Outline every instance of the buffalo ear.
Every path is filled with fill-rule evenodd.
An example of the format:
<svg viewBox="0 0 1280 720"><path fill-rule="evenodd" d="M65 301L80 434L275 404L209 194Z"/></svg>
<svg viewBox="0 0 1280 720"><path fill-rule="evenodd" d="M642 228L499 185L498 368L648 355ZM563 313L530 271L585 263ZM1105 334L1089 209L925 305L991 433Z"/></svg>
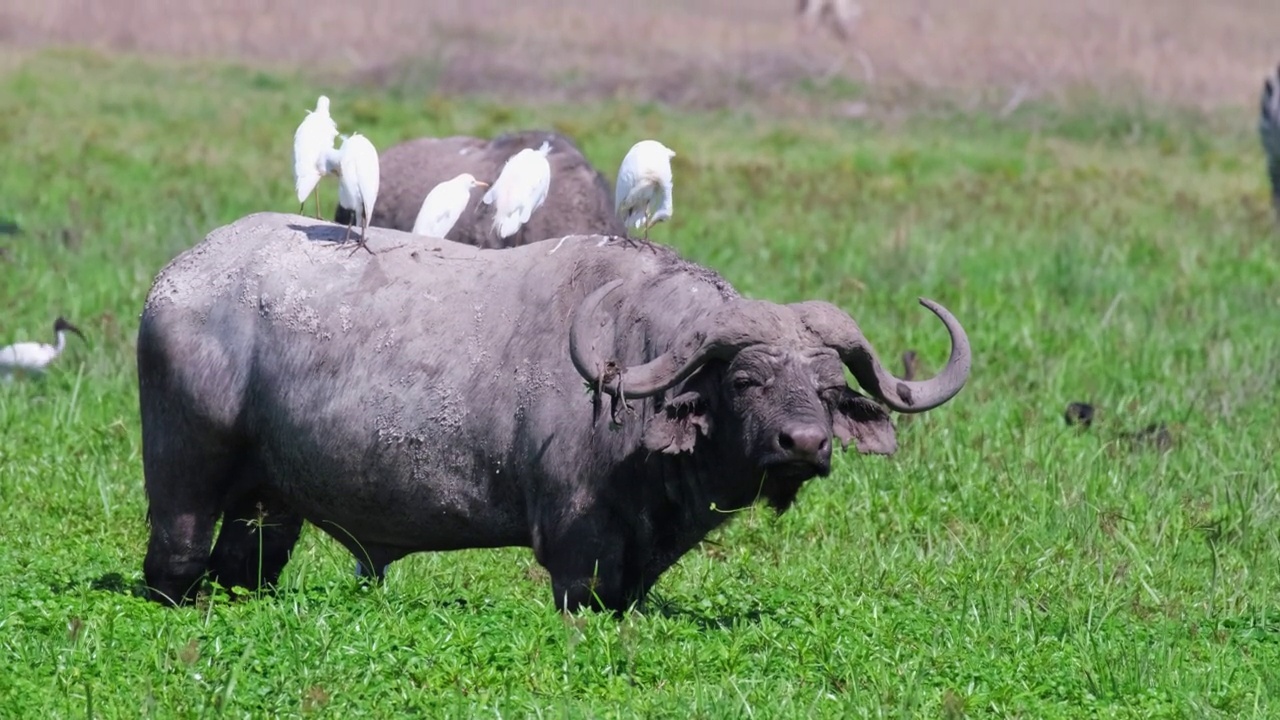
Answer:
<svg viewBox="0 0 1280 720"><path fill-rule="evenodd" d="M897 449L896 432L887 410L879 404L849 388L839 390L832 412L834 434L846 449L850 441L854 442L858 451L864 454L875 454L892 455Z"/></svg>
<svg viewBox="0 0 1280 720"><path fill-rule="evenodd" d="M646 423L643 442L648 451L676 454L692 451L699 434L707 437L711 430L710 416L707 412L707 402L700 392L687 391L665 402Z"/></svg>

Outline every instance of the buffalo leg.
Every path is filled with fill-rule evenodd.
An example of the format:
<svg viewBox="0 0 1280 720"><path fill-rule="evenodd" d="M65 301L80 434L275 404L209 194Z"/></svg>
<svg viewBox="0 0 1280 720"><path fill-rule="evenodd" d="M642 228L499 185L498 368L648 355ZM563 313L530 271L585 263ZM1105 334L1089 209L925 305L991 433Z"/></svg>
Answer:
<svg viewBox="0 0 1280 720"><path fill-rule="evenodd" d="M214 525L223 502L234 460L233 454L210 437L183 431L184 422L179 421L164 426L164 432L143 433L143 464L149 507L150 537L144 563L144 575L150 599L161 603L180 604L195 596L207 568ZM144 428L162 426L161 422L144 423ZM150 409L144 400L142 408L145 415Z"/></svg>
<svg viewBox="0 0 1280 720"><path fill-rule="evenodd" d="M626 540L609 533L599 532L597 528L575 528L543 544L538 555L540 561L550 574L556 607L563 612L573 612L585 607L600 610L608 610L620 615L633 603L641 599L640 589L630 582L626 564ZM574 525L585 523L581 518Z"/></svg>
<svg viewBox="0 0 1280 720"><path fill-rule="evenodd" d="M211 577L225 587L241 587L251 590L274 585L287 562L300 534L303 521L301 517L286 506L251 492L240 497L227 508L210 562Z"/></svg>
<svg viewBox="0 0 1280 720"><path fill-rule="evenodd" d="M371 579L375 582L380 583L384 581L390 563L388 563L377 566L376 571L371 573L369 569L362 560L357 560L355 564L355 577L363 579Z"/></svg>

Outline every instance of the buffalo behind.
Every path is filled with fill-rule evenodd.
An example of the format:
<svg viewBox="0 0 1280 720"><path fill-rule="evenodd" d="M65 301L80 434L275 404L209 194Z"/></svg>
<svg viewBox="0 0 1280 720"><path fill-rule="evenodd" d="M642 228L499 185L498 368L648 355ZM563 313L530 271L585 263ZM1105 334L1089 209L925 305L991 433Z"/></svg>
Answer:
<svg viewBox="0 0 1280 720"><path fill-rule="evenodd" d="M447 236L451 240L480 247L509 247L574 234L625 234L625 228L614 212L612 187L607 178L595 168L569 138L557 133L542 131L524 131L505 134L489 140L466 136L412 139L390 147L380 155L381 185L372 225L410 232L427 193L438 184L467 171L480 181L494 184L507 160L523 149L536 149L545 141L551 144L550 162L552 178L546 201L517 233L503 240L492 231L493 208L479 202L484 190L475 190L465 210ZM336 206L334 218L338 224L349 224L351 212Z"/></svg>
<svg viewBox="0 0 1280 720"><path fill-rule="evenodd" d="M907 381L890 375L852 318L830 304L815 301L785 305L743 298L720 276L661 247L650 249L615 237L575 236L491 251L384 229L370 230L370 254L339 249L342 227L295 216L261 212L216 230L161 271L148 296L139 331L138 350L144 469L152 532L143 569L152 599L177 603L192 597L207 572L224 585L254 587L277 580L306 519L332 536L375 570L416 551L527 545L550 574L557 608L592 606L620 611L642 598L661 574L730 515L720 511L763 500L783 511L806 480L829 473L833 441L866 453L894 453L897 441L888 411L921 412L943 404L963 388L970 368L970 346L961 325L941 306L922 300L950 332L952 349L946 367L931 381ZM870 398L846 385L847 367Z"/></svg>

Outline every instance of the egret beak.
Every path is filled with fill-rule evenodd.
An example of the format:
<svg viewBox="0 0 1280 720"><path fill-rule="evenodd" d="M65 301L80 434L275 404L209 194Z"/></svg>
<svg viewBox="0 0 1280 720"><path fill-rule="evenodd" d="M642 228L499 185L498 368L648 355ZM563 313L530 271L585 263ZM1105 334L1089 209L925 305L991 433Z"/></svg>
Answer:
<svg viewBox="0 0 1280 720"><path fill-rule="evenodd" d="M87 341L83 333L78 328L67 321L63 317L58 317L55 322L54 328L55 334L61 331L68 331L73 333L80 337L83 340Z"/></svg>
<svg viewBox="0 0 1280 720"><path fill-rule="evenodd" d="M490 185L489 183L481 181L475 181L475 183L474 183L476 187L485 188L489 187Z"/></svg>

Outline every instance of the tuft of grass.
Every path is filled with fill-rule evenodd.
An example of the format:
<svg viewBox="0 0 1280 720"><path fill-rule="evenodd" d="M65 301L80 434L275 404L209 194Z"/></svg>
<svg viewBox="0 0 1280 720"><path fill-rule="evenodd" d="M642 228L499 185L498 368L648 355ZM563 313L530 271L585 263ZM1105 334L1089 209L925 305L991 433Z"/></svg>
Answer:
<svg viewBox="0 0 1280 720"><path fill-rule="evenodd" d="M1276 493L1279 257L1252 128L1147 108L1073 114L1031 105L1002 120L950 113L893 125L774 121L618 104L530 107L319 85L301 78L236 67L112 60L84 53L43 53L0 81L0 217L19 223L21 234L0 236L0 343L41 336L59 312L86 330L44 380L0 387L0 715L361 716L772 717L793 716L1274 717L1280 685L1280 500ZM633 140L654 135L676 149L677 213L654 237L719 270L747 295L785 302L819 297L849 310L888 363L913 348L928 371L944 362L946 336L915 299L930 296L949 306L969 330L976 356L970 385L943 409L899 421L900 451L893 458L838 457L831 477L811 483L788 514L748 509L663 577L643 614L558 616L545 577L525 549L421 554L395 564L384 587L360 586L345 550L309 527L276 591L241 601L217 588L196 608L164 609L135 596L146 539L133 342L140 308L154 273L210 230L255 210L293 211L288 149L291 132L320 91L331 95L340 128L365 133L381 148L421 135L554 127L570 132L609 175ZM1060 413L1077 399L1099 409L1091 429L1067 428ZM1156 422L1170 427L1169 448L1126 435Z"/></svg>

